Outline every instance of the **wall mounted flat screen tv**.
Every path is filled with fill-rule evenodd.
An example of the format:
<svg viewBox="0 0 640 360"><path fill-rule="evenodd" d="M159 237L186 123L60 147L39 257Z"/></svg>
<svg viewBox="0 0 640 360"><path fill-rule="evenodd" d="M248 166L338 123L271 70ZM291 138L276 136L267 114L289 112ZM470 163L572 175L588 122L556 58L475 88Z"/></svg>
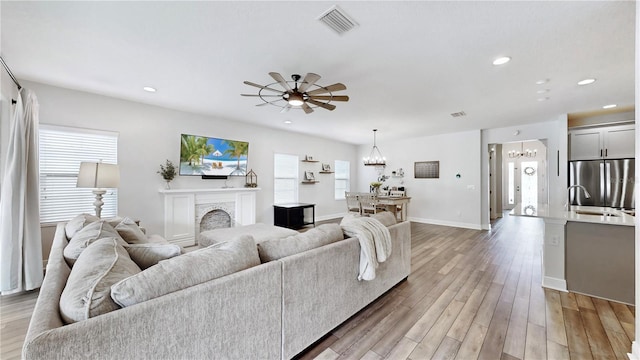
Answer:
<svg viewBox="0 0 640 360"><path fill-rule="evenodd" d="M247 172L248 149L249 145L248 142L192 135L182 134L181 139L180 162L179 174L183 176L245 176Z"/></svg>

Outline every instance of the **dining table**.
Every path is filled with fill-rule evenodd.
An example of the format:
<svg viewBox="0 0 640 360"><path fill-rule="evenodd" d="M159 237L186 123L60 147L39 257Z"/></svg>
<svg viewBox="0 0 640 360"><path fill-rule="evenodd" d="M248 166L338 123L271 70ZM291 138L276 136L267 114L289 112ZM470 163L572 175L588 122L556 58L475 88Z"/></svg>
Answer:
<svg viewBox="0 0 640 360"><path fill-rule="evenodd" d="M407 217L407 207L410 201L411 197L403 196L377 196L378 204L385 206L386 210L393 212L397 219L398 212L400 215L400 221L405 221ZM400 211L398 211L398 207L400 204Z"/></svg>

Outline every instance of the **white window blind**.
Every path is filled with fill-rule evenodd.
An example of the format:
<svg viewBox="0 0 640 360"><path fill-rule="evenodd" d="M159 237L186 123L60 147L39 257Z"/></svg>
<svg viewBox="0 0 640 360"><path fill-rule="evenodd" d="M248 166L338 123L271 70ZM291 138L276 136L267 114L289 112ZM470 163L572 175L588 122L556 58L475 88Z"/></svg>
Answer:
<svg viewBox="0 0 640 360"><path fill-rule="evenodd" d="M95 208L93 204L95 197L90 188L76 188L77 177L81 161L87 161L117 164L117 149L118 137L117 133L47 125L40 125L39 132L40 223L51 223L69 220L78 214L83 213L95 214ZM103 198L102 217L109 217L117 215L117 189L108 189Z"/></svg>
<svg viewBox="0 0 640 360"><path fill-rule="evenodd" d="M335 200L345 199L345 191L350 191L350 165L349 161L336 160L334 165L335 173Z"/></svg>
<svg viewBox="0 0 640 360"><path fill-rule="evenodd" d="M299 159L297 155L278 154L274 154L274 204L279 204L297 202L298 200L298 165Z"/></svg>

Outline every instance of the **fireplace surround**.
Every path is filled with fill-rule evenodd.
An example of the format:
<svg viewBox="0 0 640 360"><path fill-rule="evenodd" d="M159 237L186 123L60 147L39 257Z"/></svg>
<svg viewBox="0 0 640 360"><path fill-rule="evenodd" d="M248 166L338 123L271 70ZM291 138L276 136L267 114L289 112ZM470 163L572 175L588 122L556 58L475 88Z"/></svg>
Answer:
<svg viewBox="0 0 640 360"><path fill-rule="evenodd" d="M256 211L256 193L260 188L218 188L216 189L182 189L158 190L164 197L164 236L168 241L183 246L191 246L196 244L200 232L220 227L231 227L254 224Z"/></svg>

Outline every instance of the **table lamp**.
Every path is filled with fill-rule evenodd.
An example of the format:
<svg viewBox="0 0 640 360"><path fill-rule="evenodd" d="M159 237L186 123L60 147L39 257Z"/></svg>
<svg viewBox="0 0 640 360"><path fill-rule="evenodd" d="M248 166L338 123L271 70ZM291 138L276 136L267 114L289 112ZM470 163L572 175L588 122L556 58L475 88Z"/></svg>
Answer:
<svg viewBox="0 0 640 360"><path fill-rule="evenodd" d="M95 207L96 216L100 218L103 204L102 197L106 192L106 188L117 188L119 184L119 178L120 178L118 165L99 162L81 162L76 187L81 188L91 188L95 189L92 191L95 195L95 200L93 204Z"/></svg>

